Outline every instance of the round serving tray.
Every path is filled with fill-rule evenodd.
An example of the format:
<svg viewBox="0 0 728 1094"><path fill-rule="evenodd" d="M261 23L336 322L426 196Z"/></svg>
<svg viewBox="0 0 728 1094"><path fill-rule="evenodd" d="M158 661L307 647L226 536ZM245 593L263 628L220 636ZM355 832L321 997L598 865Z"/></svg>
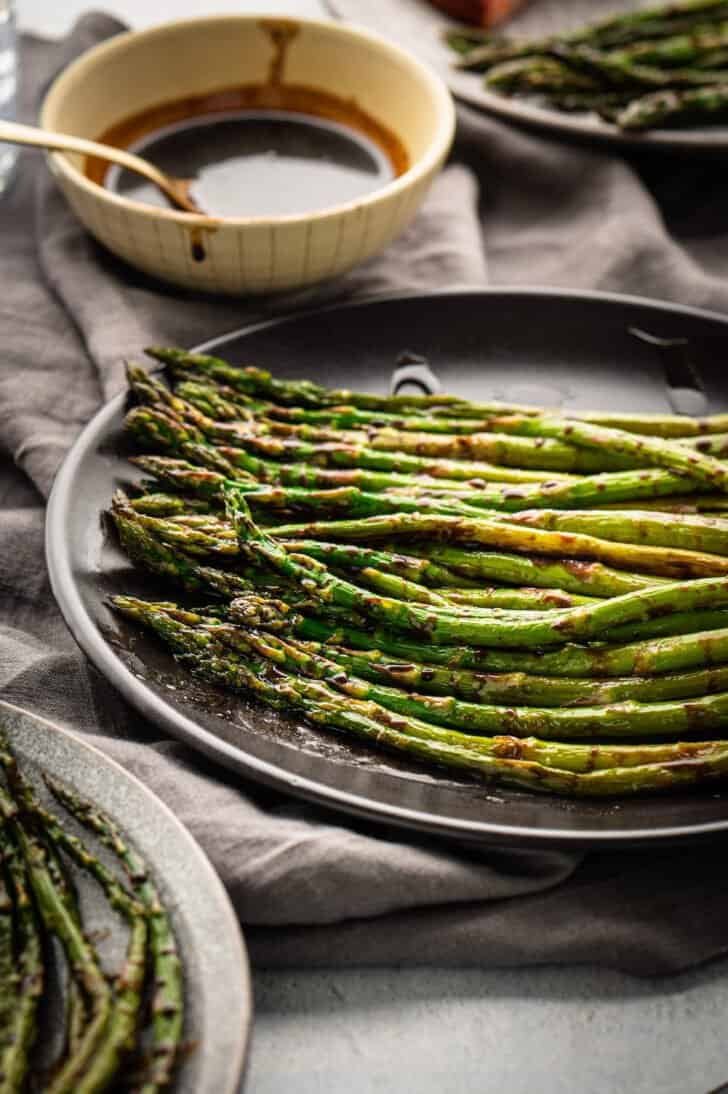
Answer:
<svg viewBox="0 0 728 1094"><path fill-rule="evenodd" d="M99 411L76 441L57 477L48 508L46 550L52 588L69 628L90 660L135 708L165 731L242 774L285 791L362 816L456 837L534 845L621 845L680 840L728 831L728 790L606 802L575 801L503 789L416 765L282 716L243 698L188 679L154 638L124 622L106 607L109 596L126 591L159 599L159 583L131 569L103 515L115 489L139 477L126 459L127 447L121 432L126 398L120 395ZM703 413L728 409L728 389L722 363L728 343L728 320L716 314L608 294L497 289L383 298L250 326L202 346L236 362L254 362L283 376L312 377L330 385L385 392L404 354L424 356L445 389L467 396L560 406Z"/></svg>

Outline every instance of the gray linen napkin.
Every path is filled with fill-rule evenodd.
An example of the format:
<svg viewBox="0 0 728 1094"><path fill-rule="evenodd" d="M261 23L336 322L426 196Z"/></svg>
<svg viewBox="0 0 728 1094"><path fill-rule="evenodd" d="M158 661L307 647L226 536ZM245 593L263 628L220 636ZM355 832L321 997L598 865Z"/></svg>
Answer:
<svg viewBox="0 0 728 1094"><path fill-rule="evenodd" d="M671 194L682 244L666 228L655 200L636 172L622 160L521 134L469 111L462 111L455 161L442 175L414 226L384 255L318 292L264 302L218 300L180 293L140 277L97 247L79 227L34 154L24 155L13 192L0 203L0 237L3 241L2 346L0 373L0 601L0 696L79 731L145 780L191 829L218 869L242 918L254 960L270 964L477 963L504 964L593 960L642 972L676 970L728 949L728 881L714 870L714 849L643 856L540 854L459 846L349 820L234 779L176 742L161 741L158 732L125 706L75 649L50 595L42 553L43 504L60 461L82 423L121 385L121 358L153 341L192 344L268 311L385 290L474 286L490 279L619 288L728 307L728 287L718 257L700 243L712 220L695 218L677 196L697 185L703 212L718 191L714 175L680 172ZM83 48L120 29L108 16L84 17L64 43L24 39L23 110L32 121L39 95L54 71Z"/></svg>

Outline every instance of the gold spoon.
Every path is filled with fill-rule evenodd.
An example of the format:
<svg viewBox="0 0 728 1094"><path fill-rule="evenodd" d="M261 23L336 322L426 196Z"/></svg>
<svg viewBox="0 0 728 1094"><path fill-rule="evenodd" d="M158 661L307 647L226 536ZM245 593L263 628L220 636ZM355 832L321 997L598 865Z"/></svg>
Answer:
<svg viewBox="0 0 728 1094"><path fill-rule="evenodd" d="M38 147L53 151L72 152L94 157L118 164L146 178L160 189L174 206L184 211L197 214L203 212L190 193L190 188L194 180L182 179L167 175L146 160L125 150L82 138L7 121L0 121L0 142Z"/></svg>

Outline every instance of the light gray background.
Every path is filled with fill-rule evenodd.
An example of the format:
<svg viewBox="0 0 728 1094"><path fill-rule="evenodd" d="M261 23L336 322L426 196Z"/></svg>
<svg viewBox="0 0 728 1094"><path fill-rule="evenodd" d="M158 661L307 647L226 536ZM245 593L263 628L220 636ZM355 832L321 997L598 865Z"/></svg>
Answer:
<svg viewBox="0 0 728 1094"><path fill-rule="evenodd" d="M542 969L522 971L427 970L295 971L254 974L256 1018L246 1094L433 1094L534 1094L656 1094L704 1094L728 1079L728 962L720 961L703 970L648 982L598 969ZM170 18L217 12L264 12L320 16L326 13L319 0L212 0L108 0L104 5L87 0L19 0L19 17L22 28L49 35L62 34L80 12L99 5L138 28Z"/></svg>

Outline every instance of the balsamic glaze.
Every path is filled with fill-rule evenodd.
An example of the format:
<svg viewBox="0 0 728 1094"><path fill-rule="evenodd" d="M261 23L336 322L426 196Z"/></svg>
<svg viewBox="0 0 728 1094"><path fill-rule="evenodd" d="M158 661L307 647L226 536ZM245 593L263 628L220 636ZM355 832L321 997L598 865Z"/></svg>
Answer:
<svg viewBox="0 0 728 1094"><path fill-rule="evenodd" d="M314 212L355 199L383 186L396 176L395 166L383 148L368 135L337 121L286 110L243 110L185 119L142 136L128 147L171 175L195 179L192 193L202 210L214 216L226 217L291 215ZM154 205L167 205L165 198L152 184L128 170L114 166L107 171L103 184L127 197Z"/></svg>

